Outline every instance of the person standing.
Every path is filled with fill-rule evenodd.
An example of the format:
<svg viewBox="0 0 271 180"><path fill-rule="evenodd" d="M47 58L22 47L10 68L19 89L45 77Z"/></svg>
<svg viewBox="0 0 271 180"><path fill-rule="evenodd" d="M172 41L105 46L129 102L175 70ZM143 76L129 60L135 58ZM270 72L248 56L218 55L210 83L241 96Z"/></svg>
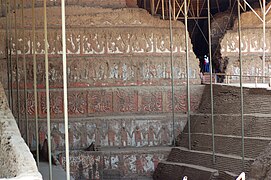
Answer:
<svg viewBox="0 0 271 180"><path fill-rule="evenodd" d="M209 72L209 59L207 55L204 55L204 72Z"/></svg>

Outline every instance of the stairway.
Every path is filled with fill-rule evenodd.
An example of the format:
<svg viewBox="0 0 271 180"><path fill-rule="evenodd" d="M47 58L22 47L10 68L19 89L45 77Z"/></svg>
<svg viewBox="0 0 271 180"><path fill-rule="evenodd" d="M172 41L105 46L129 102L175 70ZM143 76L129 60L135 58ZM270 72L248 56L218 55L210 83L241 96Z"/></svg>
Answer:
<svg viewBox="0 0 271 180"><path fill-rule="evenodd" d="M167 160L158 164L158 166L153 176L155 180L161 180L168 176L173 180L188 176L188 179L199 180L217 179L230 180L235 179L237 175L243 171L248 172L251 164L267 146L271 140L271 113L271 91L264 89L253 89L245 88L244 91L244 150L244 167L242 160L242 145L241 126L240 103L240 87L235 87L218 85L214 85L214 126L215 162L213 165L212 126L210 104L210 86L206 86L198 111L191 115L191 150L188 149L188 127L186 126L182 134L180 134L177 140L177 147L172 148Z"/></svg>

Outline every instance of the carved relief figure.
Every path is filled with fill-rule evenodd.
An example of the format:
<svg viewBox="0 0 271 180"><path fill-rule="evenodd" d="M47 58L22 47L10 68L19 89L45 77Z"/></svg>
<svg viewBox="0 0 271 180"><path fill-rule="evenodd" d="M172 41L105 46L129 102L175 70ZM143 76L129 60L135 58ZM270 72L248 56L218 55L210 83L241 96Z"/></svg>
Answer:
<svg viewBox="0 0 271 180"><path fill-rule="evenodd" d="M115 146L116 134L114 130L112 129L113 128L109 126L108 131L108 145L111 146Z"/></svg>
<svg viewBox="0 0 271 180"><path fill-rule="evenodd" d="M82 147L86 147L88 144L88 132L86 127L86 123L82 125L80 131L80 144Z"/></svg>
<svg viewBox="0 0 271 180"><path fill-rule="evenodd" d="M123 147L127 146L128 144L128 134L125 127L122 127L120 131L121 143Z"/></svg>
<svg viewBox="0 0 271 180"><path fill-rule="evenodd" d="M96 146L100 146L101 145L101 141L102 137L101 131L99 127L98 128L96 124L95 135L95 144Z"/></svg>
<svg viewBox="0 0 271 180"><path fill-rule="evenodd" d="M80 34L76 34L70 33L71 34L67 35L67 53L70 54L80 54Z"/></svg>
<svg viewBox="0 0 271 180"><path fill-rule="evenodd" d="M72 150L74 146L74 131L70 125L68 130L69 136L68 134L69 138L69 146Z"/></svg>
<svg viewBox="0 0 271 180"><path fill-rule="evenodd" d="M154 129L153 126L150 126L148 130L148 144L149 146L153 146L154 145L155 135Z"/></svg>
<svg viewBox="0 0 271 180"><path fill-rule="evenodd" d="M98 68L95 69L96 75L95 81L96 80L103 80L107 78L106 74L107 70L104 64L101 63L98 67Z"/></svg>
<svg viewBox="0 0 271 180"><path fill-rule="evenodd" d="M143 165L142 161L143 157L141 157L138 155L136 155L136 163L135 161L136 165L136 170L138 175L143 174Z"/></svg>
<svg viewBox="0 0 271 180"><path fill-rule="evenodd" d="M119 75L118 64L114 63L111 68L110 70L110 74L109 78L114 79L118 79Z"/></svg>
<svg viewBox="0 0 271 180"><path fill-rule="evenodd" d="M169 136L169 131L166 125L163 125L160 131L161 144L164 145L168 145L170 140L170 136L169 138L170 134Z"/></svg>
<svg viewBox="0 0 271 180"><path fill-rule="evenodd" d="M62 139L61 134L61 133L58 128L56 124L55 126L54 124L53 129L51 134L53 135L51 135L55 145L55 148L58 149L60 148Z"/></svg>
<svg viewBox="0 0 271 180"><path fill-rule="evenodd" d="M40 125L39 130L39 143L42 147L43 145L43 143L46 138L46 132L44 128L44 126Z"/></svg>
<svg viewBox="0 0 271 180"><path fill-rule="evenodd" d="M129 34L126 32L111 32L111 34L109 34L108 41L108 53L128 53L129 49Z"/></svg>
<svg viewBox="0 0 271 180"><path fill-rule="evenodd" d="M131 46L131 51L135 53L146 53L153 52L153 36L152 32L139 32L131 34L131 40L130 38Z"/></svg>
<svg viewBox="0 0 271 180"><path fill-rule="evenodd" d="M135 130L133 131L135 144L137 146L141 146L142 144L142 136L141 131L139 127L140 126L136 126Z"/></svg>
<svg viewBox="0 0 271 180"><path fill-rule="evenodd" d="M106 34L104 33L95 33L91 34L85 34L83 37L83 53L86 54L104 54L105 52L105 39Z"/></svg>

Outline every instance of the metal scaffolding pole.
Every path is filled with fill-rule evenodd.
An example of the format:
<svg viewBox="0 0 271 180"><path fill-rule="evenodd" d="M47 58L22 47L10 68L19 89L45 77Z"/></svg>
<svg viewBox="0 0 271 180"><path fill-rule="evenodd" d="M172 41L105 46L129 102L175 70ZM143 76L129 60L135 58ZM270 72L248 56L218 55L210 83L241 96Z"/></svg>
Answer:
<svg viewBox="0 0 271 180"><path fill-rule="evenodd" d="M213 160L213 164L215 164L216 157L215 156L215 139L214 132L215 134L214 117L214 113L213 96L213 88L212 75L213 77L212 70L212 48L211 43L212 45L211 36L211 22L210 15L211 17L210 6L210 0L207 0L208 12L208 28L209 46L209 58L210 64L209 62L210 76L210 88L211 106L211 113L212 131L212 150Z"/></svg>
<svg viewBox="0 0 271 180"><path fill-rule="evenodd" d="M242 36L241 31L241 27L240 10L240 0L238 0L238 28L239 44L239 52L240 68L240 87L241 103L241 125L242 141L242 160L243 170L244 168L244 117L243 98L243 90L242 69L243 71L242 64L242 53L241 40Z"/></svg>
<svg viewBox="0 0 271 180"><path fill-rule="evenodd" d="M173 58L173 39L172 22L172 14L171 16L172 11L171 0L169 0L169 20L170 36L170 55L171 71L171 80L172 94L171 99L172 97L172 123L173 129L172 127L173 133L173 145L175 146L176 142L175 144L176 139L175 134L175 100L174 81L174 70L173 65L174 67Z"/></svg>
<svg viewBox="0 0 271 180"><path fill-rule="evenodd" d="M188 37L189 39L188 30L188 15L187 4L187 0L184 0L184 5L185 27L185 35L186 53L186 67L187 85L187 114L188 132L188 149L191 150L191 129L190 112L190 90L189 73L189 50Z"/></svg>
<svg viewBox="0 0 271 180"><path fill-rule="evenodd" d="M17 2L18 1L14 0L14 17L15 21L14 19L15 36L14 40L15 42L15 47L16 63L16 83L17 95L16 93L17 97L17 119L18 125L19 127L20 117L20 105L19 88L19 68L18 51L18 46L17 29Z"/></svg>
<svg viewBox="0 0 271 180"><path fill-rule="evenodd" d="M49 168L49 179L52 180L52 167L51 150L51 132L50 115L50 97L49 88L49 79L48 56L48 43L47 26L47 13L46 8L47 10L46 1L47 0L44 0L44 25L45 49L45 64L46 82L46 96L47 114L47 132L48 150Z"/></svg>
<svg viewBox="0 0 271 180"><path fill-rule="evenodd" d="M13 113L14 113L13 110L14 110L13 103L13 71L12 67L13 69L12 62L12 29L11 31L12 27L12 20L11 7L10 0L8 0L9 4L8 2L8 12L9 20L8 24L9 32L9 61L8 59L9 63L9 67L8 67L10 79L9 78L10 82L10 105L12 112Z"/></svg>
<svg viewBox="0 0 271 180"><path fill-rule="evenodd" d="M69 180L70 180L70 170L69 151L69 141L68 122L68 106L67 87L67 68L66 49L66 29L65 24L66 26L65 19L65 0L61 0L61 6L62 24L62 35L63 53L63 82L64 100L64 114L65 132L65 142L66 168L66 179Z"/></svg>
<svg viewBox="0 0 271 180"><path fill-rule="evenodd" d="M24 0L22 0L22 30L23 38L22 36L23 50L23 56L24 72L24 82L25 80L24 84L25 88L24 92L25 106L25 110L26 116L25 114L26 120L25 118L26 122L26 140L28 146L29 144L29 131L28 133L29 122L27 116L27 109L28 105L26 101L27 101L27 87L26 82L27 78L26 65L25 48L25 29L24 24L25 26L24 21Z"/></svg>
<svg viewBox="0 0 271 180"><path fill-rule="evenodd" d="M35 0L32 0L32 27L33 45L32 51L33 57L33 70L34 80L33 84L34 88L34 96L35 116L36 140L36 148L37 154L36 153L37 158L36 161L38 168L39 166L39 137L38 120L38 115L37 92L37 70L36 53L36 26L35 28L36 23L35 6ZM26 83L25 81L25 85L26 87ZM27 108L27 105L26 106Z"/></svg>
<svg viewBox="0 0 271 180"><path fill-rule="evenodd" d="M155 15L155 4L154 0L150 0L150 4L151 12L152 15Z"/></svg>
<svg viewBox="0 0 271 180"><path fill-rule="evenodd" d="M263 50L262 65L262 71L263 79L263 83L265 83L265 69L266 53L266 46L265 48L266 42L266 0L263 0L263 7L262 11L263 17Z"/></svg>
<svg viewBox="0 0 271 180"><path fill-rule="evenodd" d="M6 71L7 69L7 75L8 81L7 79L8 91L8 99L9 105L11 108L11 96L10 79L9 62L9 53L10 49L9 38L9 12L8 5L9 7L9 2L10 1L6 0L6 5L5 9L6 17L6 58L7 62L6 63L7 67Z"/></svg>

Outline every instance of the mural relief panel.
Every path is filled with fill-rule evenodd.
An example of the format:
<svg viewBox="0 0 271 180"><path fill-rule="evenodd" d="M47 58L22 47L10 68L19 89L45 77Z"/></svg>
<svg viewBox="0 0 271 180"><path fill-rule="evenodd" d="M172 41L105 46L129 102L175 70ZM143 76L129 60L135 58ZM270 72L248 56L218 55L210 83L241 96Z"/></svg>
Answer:
<svg viewBox="0 0 271 180"><path fill-rule="evenodd" d="M139 152L135 154L128 153L124 153L120 155L110 154L112 155L106 154L102 155L96 154L97 155L78 151L80 152L72 152L70 156L71 168L71 174L74 178L79 179L101 179L103 176L102 171L105 169L117 169L121 171L121 174L125 174L127 178L131 176L132 177L135 175L151 176L160 161L164 160L167 156L167 152L153 153L154 152L146 153L141 153ZM61 165L65 168L66 159L64 153L58 155L58 159ZM119 176L115 178L120 178ZM110 176L113 177L113 175Z"/></svg>
<svg viewBox="0 0 271 180"><path fill-rule="evenodd" d="M112 91L101 90L99 91L89 91L88 94L88 111L90 114L97 113L111 113L113 110L113 95Z"/></svg>
<svg viewBox="0 0 271 180"><path fill-rule="evenodd" d="M79 116L86 115L87 113L88 106L87 103L87 91L78 91L72 92L70 91L68 95L68 109L69 115L74 116Z"/></svg>
<svg viewBox="0 0 271 180"><path fill-rule="evenodd" d="M150 113L151 112L162 112L163 110L163 99L162 92L157 91L153 92L145 91L139 91L139 107L140 107L139 111L142 112Z"/></svg>
<svg viewBox="0 0 271 180"><path fill-rule="evenodd" d="M113 54L128 53L130 52L130 34L126 31L124 31L120 29L119 31L112 31L108 32L107 37L107 51L109 54Z"/></svg>
<svg viewBox="0 0 271 180"><path fill-rule="evenodd" d="M80 32L74 31L68 31L66 34L67 40L66 38L67 48L67 54L80 54L81 52L81 45L80 47L81 40L81 36Z"/></svg>
<svg viewBox="0 0 271 180"><path fill-rule="evenodd" d="M66 40L67 46L67 54L82 54L86 55L109 54L118 54L141 53L170 53L170 38L169 31L163 27L158 31L155 29L149 28L142 31L142 28L134 28L128 31L122 28L116 28L112 29L108 28L104 28L99 31L93 28L90 30L67 30ZM58 54L62 54L62 38L61 31L55 30L48 30L48 51L49 55ZM25 47L25 54L34 54L33 43L32 32L26 29L24 37L24 45L23 42L23 36L22 32L18 31L18 54L23 54L22 52ZM173 29L173 54L178 52L185 53L184 35ZM45 54L44 32L41 30L36 30L36 54ZM15 49L16 49L14 40L13 39L12 48L12 54L15 54ZM189 48L192 52L192 46L189 42Z"/></svg>
<svg viewBox="0 0 271 180"><path fill-rule="evenodd" d="M114 112L128 113L137 112L138 105L137 100L138 102L138 95L137 91L136 91L118 90L114 92Z"/></svg>
<svg viewBox="0 0 271 180"><path fill-rule="evenodd" d="M82 35L83 54L105 54L105 53L106 47L105 49L106 41L106 34L104 33L97 32L93 32L90 34L88 34L90 33L85 31L83 37Z"/></svg>
<svg viewBox="0 0 271 180"><path fill-rule="evenodd" d="M130 33L131 39L130 37L131 51L133 53L150 53L154 52L154 44L153 33L152 33L148 31L143 31L135 32L137 31Z"/></svg>
<svg viewBox="0 0 271 180"><path fill-rule="evenodd" d="M63 115L63 92L51 92L49 93L50 105L50 113L52 117L62 117ZM39 113L40 117L46 117L47 111L46 97L46 93L44 92L40 92L38 93L39 99Z"/></svg>

